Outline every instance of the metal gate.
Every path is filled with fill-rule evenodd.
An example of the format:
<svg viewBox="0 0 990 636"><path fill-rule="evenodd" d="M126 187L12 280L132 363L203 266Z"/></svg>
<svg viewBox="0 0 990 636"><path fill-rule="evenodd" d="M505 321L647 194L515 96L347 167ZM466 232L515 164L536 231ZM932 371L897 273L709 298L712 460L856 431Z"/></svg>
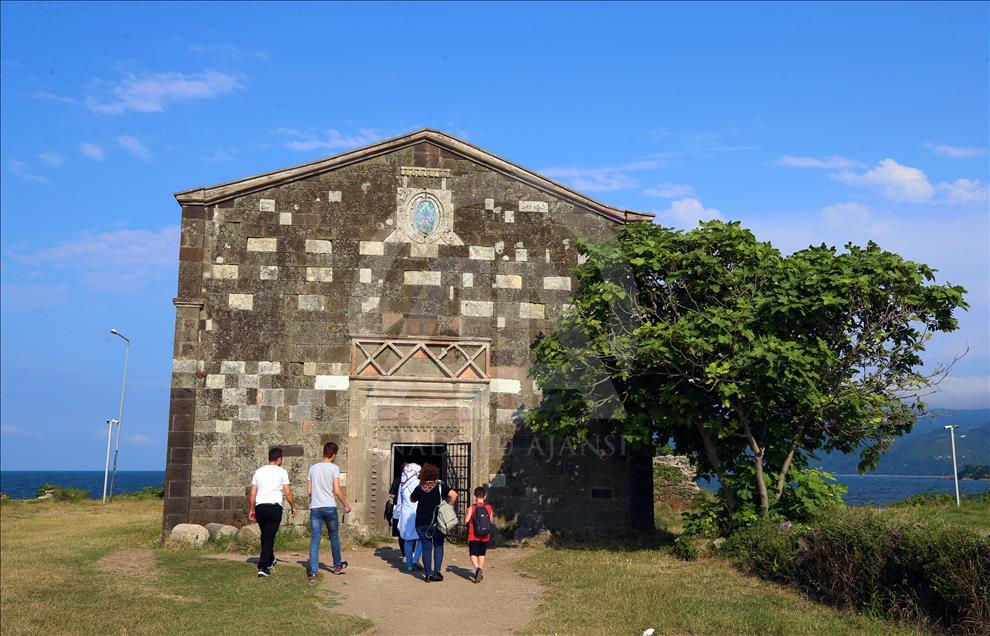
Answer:
<svg viewBox="0 0 990 636"><path fill-rule="evenodd" d="M458 526L447 537L456 540L467 540L467 529L463 520L471 500L471 443L449 443L445 446L444 457L444 469L445 479L449 488L457 491L457 499L454 505L459 521Z"/></svg>

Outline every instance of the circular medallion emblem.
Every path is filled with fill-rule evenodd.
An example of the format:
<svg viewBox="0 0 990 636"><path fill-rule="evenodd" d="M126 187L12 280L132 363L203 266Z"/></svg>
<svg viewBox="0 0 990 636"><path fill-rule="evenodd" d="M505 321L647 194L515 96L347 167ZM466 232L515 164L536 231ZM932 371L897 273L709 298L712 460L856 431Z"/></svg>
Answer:
<svg viewBox="0 0 990 636"><path fill-rule="evenodd" d="M439 222L439 211L435 202L428 198L422 198L415 205L412 217L412 225L418 232L425 236L430 234L437 226Z"/></svg>

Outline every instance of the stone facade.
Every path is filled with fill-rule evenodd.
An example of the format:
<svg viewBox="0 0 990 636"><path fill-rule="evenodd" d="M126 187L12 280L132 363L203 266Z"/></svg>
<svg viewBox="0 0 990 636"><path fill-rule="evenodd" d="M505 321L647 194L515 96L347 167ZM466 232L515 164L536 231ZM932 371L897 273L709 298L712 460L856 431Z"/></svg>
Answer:
<svg viewBox="0 0 990 636"><path fill-rule="evenodd" d="M325 441L339 442L342 479L354 510L346 522L382 533L382 508L393 471L394 444L470 444L470 486L487 485L500 515L552 528L640 527L652 525L651 461L610 441L597 448L571 448L534 437L519 425L520 414L541 399L527 372L533 343L567 308L578 237L605 239L619 224L650 217L605 206L443 133L421 131L320 162L175 195L183 208L164 516L165 530L179 523L244 523L247 487L252 471L265 462L269 447L282 446L295 491L305 509L306 467L319 459Z"/></svg>

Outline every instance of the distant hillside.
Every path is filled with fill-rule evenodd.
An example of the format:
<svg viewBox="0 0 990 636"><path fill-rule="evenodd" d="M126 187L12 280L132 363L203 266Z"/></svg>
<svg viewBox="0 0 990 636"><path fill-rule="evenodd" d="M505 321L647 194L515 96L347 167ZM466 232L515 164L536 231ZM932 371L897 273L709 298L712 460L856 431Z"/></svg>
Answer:
<svg viewBox="0 0 990 636"><path fill-rule="evenodd" d="M969 410L940 410L935 417L920 418L912 432L896 440L889 451L881 458L875 474L913 475L952 475L952 464L950 434L942 427L949 424L959 425L956 435L957 464L960 468L967 464L990 464L990 409ZM844 474L855 473L859 460L858 455L833 453L812 462L811 466L820 467L829 472Z"/></svg>

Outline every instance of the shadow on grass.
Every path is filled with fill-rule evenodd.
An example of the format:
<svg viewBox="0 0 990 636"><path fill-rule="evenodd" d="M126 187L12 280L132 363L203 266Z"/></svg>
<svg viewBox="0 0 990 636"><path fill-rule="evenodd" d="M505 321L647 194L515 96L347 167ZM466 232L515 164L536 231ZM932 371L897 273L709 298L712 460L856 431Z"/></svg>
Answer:
<svg viewBox="0 0 990 636"><path fill-rule="evenodd" d="M605 550L617 552L629 552L647 550L656 550L671 547L678 535L665 529L658 529L651 531L619 532L610 534L554 532L544 544L551 549L586 550Z"/></svg>

